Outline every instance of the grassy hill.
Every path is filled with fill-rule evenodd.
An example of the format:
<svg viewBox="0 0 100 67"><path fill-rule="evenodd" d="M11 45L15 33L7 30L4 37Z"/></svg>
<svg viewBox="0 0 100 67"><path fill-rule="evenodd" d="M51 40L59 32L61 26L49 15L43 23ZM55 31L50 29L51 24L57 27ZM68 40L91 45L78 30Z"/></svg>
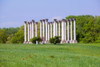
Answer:
<svg viewBox="0 0 100 67"><path fill-rule="evenodd" d="M100 67L100 44L59 44L55 45L51 44L40 45L28 44L0 44L0 67Z"/></svg>

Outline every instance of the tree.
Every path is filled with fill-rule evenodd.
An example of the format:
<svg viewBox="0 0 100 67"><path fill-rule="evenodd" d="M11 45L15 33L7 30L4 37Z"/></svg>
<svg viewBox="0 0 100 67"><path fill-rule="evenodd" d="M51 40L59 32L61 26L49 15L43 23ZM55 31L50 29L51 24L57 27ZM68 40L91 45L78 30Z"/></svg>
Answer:
<svg viewBox="0 0 100 67"><path fill-rule="evenodd" d="M0 43L6 43L7 39L7 35L5 29L0 29Z"/></svg>
<svg viewBox="0 0 100 67"><path fill-rule="evenodd" d="M11 39L11 43L23 43L24 41L24 26L21 26L20 30L16 33L15 34L13 38Z"/></svg>

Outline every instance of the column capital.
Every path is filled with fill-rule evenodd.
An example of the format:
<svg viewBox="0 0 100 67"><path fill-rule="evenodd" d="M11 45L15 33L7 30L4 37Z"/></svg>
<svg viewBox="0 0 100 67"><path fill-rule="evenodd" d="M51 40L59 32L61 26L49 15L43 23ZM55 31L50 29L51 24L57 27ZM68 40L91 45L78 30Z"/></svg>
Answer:
<svg viewBox="0 0 100 67"><path fill-rule="evenodd" d="M45 19L45 22L48 22L48 19Z"/></svg>
<svg viewBox="0 0 100 67"><path fill-rule="evenodd" d="M45 22L45 19L41 20L44 22Z"/></svg>
<svg viewBox="0 0 100 67"><path fill-rule="evenodd" d="M36 21L32 20L33 23Z"/></svg>
<svg viewBox="0 0 100 67"><path fill-rule="evenodd" d="M73 21L73 19L69 19L69 21Z"/></svg>
<svg viewBox="0 0 100 67"><path fill-rule="evenodd" d="M41 23L43 20L40 20Z"/></svg>
<svg viewBox="0 0 100 67"><path fill-rule="evenodd" d="M66 22L66 19L62 19L62 22Z"/></svg>
<svg viewBox="0 0 100 67"><path fill-rule="evenodd" d="M60 19L58 22L61 23Z"/></svg>
<svg viewBox="0 0 100 67"><path fill-rule="evenodd" d="M38 22L35 22L35 24L38 24Z"/></svg>
<svg viewBox="0 0 100 67"><path fill-rule="evenodd" d="M27 22L28 21L24 21L25 25Z"/></svg>
<svg viewBox="0 0 100 67"><path fill-rule="evenodd" d="M27 23L30 24L30 22Z"/></svg>
<svg viewBox="0 0 100 67"><path fill-rule="evenodd" d="M57 19L53 19L55 20L53 21L57 23Z"/></svg>
<svg viewBox="0 0 100 67"><path fill-rule="evenodd" d="M71 19L74 21L75 20L76 22L76 18Z"/></svg>

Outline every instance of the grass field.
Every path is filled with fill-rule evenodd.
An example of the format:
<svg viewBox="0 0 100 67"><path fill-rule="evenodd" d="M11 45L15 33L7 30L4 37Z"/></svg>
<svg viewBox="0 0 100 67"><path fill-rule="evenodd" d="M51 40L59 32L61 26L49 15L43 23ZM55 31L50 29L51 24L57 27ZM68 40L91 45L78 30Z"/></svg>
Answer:
<svg viewBox="0 0 100 67"><path fill-rule="evenodd" d="M41 45L19 44L0 44L0 67L100 67L100 44L62 44L54 45L50 44L46 45Z"/></svg>

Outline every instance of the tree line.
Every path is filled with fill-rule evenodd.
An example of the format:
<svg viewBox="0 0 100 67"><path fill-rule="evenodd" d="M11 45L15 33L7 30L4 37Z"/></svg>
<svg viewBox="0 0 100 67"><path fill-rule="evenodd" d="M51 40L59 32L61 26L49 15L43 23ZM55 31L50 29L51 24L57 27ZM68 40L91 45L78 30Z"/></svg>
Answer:
<svg viewBox="0 0 100 67"><path fill-rule="evenodd" d="M89 15L83 15L75 16L71 15L67 17L65 17L67 18L65 19L76 18L76 35L78 42L83 43L100 43L100 16L94 16L96 17ZM20 27L14 28L0 28L0 43L23 43L24 41L24 26L22 26L19 28ZM40 32L39 31L39 24L38 27L38 36Z"/></svg>

